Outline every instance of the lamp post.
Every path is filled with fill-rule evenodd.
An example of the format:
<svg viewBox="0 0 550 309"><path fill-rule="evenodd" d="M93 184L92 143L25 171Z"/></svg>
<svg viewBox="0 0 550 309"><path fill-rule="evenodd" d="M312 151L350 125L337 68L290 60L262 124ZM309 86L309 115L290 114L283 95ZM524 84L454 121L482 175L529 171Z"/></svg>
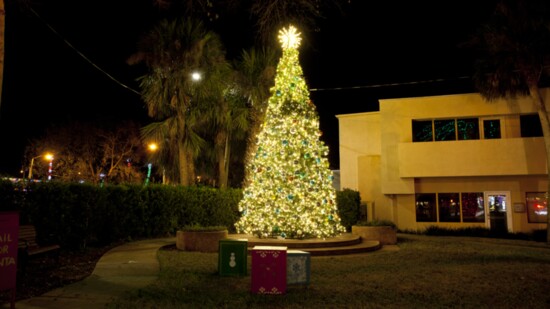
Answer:
<svg viewBox="0 0 550 309"><path fill-rule="evenodd" d="M48 167L48 181L51 180L53 172L53 156L50 156Z"/></svg>
<svg viewBox="0 0 550 309"><path fill-rule="evenodd" d="M31 162L29 168L28 179L29 181L32 180L32 176L33 170L34 160L41 157L46 157L44 158L50 161L49 173L50 173L53 157L53 155L49 153L46 154L37 156L31 158ZM51 177L51 174L49 174L49 177Z"/></svg>
<svg viewBox="0 0 550 309"><path fill-rule="evenodd" d="M150 177L152 169L152 163L148 163L147 166L148 168L146 178L144 185L147 186L150 180ZM155 143L149 143L147 147L149 151L154 152L158 149L158 145Z"/></svg>
<svg viewBox="0 0 550 309"><path fill-rule="evenodd" d="M154 143L149 143L148 146L148 150L151 152L156 152L158 149L158 144ZM148 165L148 172L146 181L146 185L149 181L149 178L151 171L152 164L150 162ZM165 170L163 166L162 171L162 184L165 184Z"/></svg>

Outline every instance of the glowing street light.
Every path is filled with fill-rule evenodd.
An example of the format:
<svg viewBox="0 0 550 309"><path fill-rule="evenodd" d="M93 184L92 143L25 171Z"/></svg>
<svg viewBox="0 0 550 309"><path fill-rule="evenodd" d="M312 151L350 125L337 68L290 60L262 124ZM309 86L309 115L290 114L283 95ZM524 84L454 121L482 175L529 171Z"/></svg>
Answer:
<svg viewBox="0 0 550 309"><path fill-rule="evenodd" d="M29 168L28 179L31 180L32 180L32 176L33 170L34 160L38 158L43 157L47 160L50 161L49 172L50 173L53 157L54 156L50 153L45 153L47 154L37 156L32 158L31 159L30 167ZM51 179L51 174L48 175Z"/></svg>
<svg viewBox="0 0 550 309"><path fill-rule="evenodd" d="M202 77L200 73L195 71L195 73L194 71L191 75L192 80L194 81L198 81L202 79Z"/></svg>
<svg viewBox="0 0 550 309"><path fill-rule="evenodd" d="M145 182L144 185L147 186L150 180L150 177L152 169L152 163L148 163L147 165L148 169ZM149 143L147 147L150 150L148 151L154 152L158 149L158 145L155 143Z"/></svg>
<svg viewBox="0 0 550 309"><path fill-rule="evenodd" d="M158 149L159 148L158 144L157 144L153 142L148 144L148 148L150 152L156 152ZM150 162L148 165L148 171L146 181L146 185L148 184L151 172L152 165ZM165 170L163 167L162 172L162 184L165 184Z"/></svg>

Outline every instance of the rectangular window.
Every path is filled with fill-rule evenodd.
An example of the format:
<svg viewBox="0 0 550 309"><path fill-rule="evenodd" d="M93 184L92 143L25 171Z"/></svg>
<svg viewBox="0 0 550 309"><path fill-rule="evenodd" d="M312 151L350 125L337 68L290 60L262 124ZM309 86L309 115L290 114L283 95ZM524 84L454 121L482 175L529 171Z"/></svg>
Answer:
<svg viewBox="0 0 550 309"><path fill-rule="evenodd" d="M461 193L462 214L463 222L484 222L485 220L484 202L483 198L484 196L482 192L477 192L473 193Z"/></svg>
<svg viewBox="0 0 550 309"><path fill-rule="evenodd" d="M520 115L520 123L521 137L542 137L543 135L542 129L540 121L538 114L529 114L527 115Z"/></svg>
<svg viewBox="0 0 550 309"><path fill-rule="evenodd" d="M479 131L479 122L478 118L470 118L466 119L457 119L457 140L479 140L480 136Z"/></svg>
<svg viewBox="0 0 550 309"><path fill-rule="evenodd" d="M547 223L548 210L546 193L542 192L526 192L526 200L528 216L528 223Z"/></svg>
<svg viewBox="0 0 550 309"><path fill-rule="evenodd" d="M439 209L439 222L460 222L460 202L458 193L438 193Z"/></svg>
<svg viewBox="0 0 550 309"><path fill-rule="evenodd" d="M500 139L501 137L500 120L498 119L491 119L489 120L484 120L483 123L484 135L484 139Z"/></svg>
<svg viewBox="0 0 550 309"><path fill-rule="evenodd" d="M413 138L413 142L418 142L433 141L433 139L432 120L413 120L412 122Z"/></svg>
<svg viewBox="0 0 550 309"><path fill-rule="evenodd" d="M435 141L439 141L456 140L455 121L454 119L448 119L444 120L434 120Z"/></svg>
<svg viewBox="0 0 550 309"><path fill-rule="evenodd" d="M501 129L501 119L484 119L481 123L479 118L455 118L453 119L421 120L412 120L412 124L413 142L445 141L458 140L479 140L482 136L480 129L480 125L482 125L483 139L498 139L502 138ZM522 137L533 136L537 136L536 123L540 126L540 122L535 122L533 117L526 117L531 115L524 115L521 121Z"/></svg>
<svg viewBox="0 0 550 309"><path fill-rule="evenodd" d="M416 222L437 222L436 213L436 194L429 193L427 194L416 194Z"/></svg>

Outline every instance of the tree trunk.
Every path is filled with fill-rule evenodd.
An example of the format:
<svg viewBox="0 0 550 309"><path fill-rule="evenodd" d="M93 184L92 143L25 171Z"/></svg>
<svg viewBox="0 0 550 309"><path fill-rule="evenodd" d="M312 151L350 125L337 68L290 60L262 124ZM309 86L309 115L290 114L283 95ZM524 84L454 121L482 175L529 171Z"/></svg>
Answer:
<svg viewBox="0 0 550 309"><path fill-rule="evenodd" d="M530 85L529 89L531 97L533 98L538 108L538 113L540 120L544 138L545 144L547 164L547 170L548 180L546 195L547 203L547 210L548 208L548 195L550 192L550 173L548 169L550 169L550 115L549 115L544 101L540 93L540 90L537 85ZM550 244L550 214L547 214L547 244Z"/></svg>
<svg viewBox="0 0 550 309"><path fill-rule="evenodd" d="M216 154L218 165L218 182L220 188L227 188L228 182L228 171L229 163L228 165L229 153L230 149L229 148L229 135L224 131L219 131L216 140ZM219 145L224 145L223 147Z"/></svg>
<svg viewBox="0 0 550 309"><path fill-rule="evenodd" d="M193 155L191 151L187 151L186 153L187 169L187 181L189 184L190 185L194 185L195 183L196 177L195 168L194 159Z"/></svg>
<svg viewBox="0 0 550 309"><path fill-rule="evenodd" d="M189 168L188 163L188 158L185 147L183 143L183 141L178 141L178 148L179 168L180 184L183 186L190 186L188 169Z"/></svg>

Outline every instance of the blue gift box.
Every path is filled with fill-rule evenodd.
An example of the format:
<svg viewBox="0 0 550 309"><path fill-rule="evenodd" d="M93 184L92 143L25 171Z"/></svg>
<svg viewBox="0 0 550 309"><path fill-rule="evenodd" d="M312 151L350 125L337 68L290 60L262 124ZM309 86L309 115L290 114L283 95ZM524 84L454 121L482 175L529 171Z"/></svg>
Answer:
<svg viewBox="0 0 550 309"><path fill-rule="evenodd" d="M308 285L310 281L310 253L308 252L297 250L287 250L287 285Z"/></svg>

